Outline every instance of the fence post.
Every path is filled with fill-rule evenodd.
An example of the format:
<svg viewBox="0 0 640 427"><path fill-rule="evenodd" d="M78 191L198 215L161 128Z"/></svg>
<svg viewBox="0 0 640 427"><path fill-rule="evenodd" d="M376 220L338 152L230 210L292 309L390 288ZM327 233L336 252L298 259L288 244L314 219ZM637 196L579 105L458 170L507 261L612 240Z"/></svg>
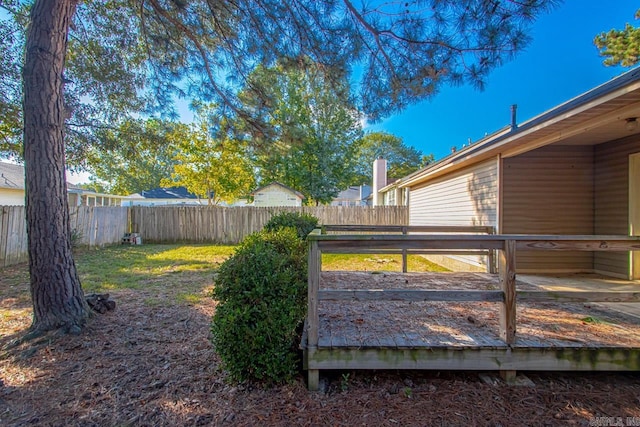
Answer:
<svg viewBox="0 0 640 427"><path fill-rule="evenodd" d="M318 302L318 297L321 267L321 253L319 249L318 240L313 238L321 233L321 229L316 229L308 236L309 244L308 273L308 328L307 349L308 355L312 355L316 351L318 343L319 325ZM308 389L312 391L318 390L319 386L319 370L308 366Z"/></svg>

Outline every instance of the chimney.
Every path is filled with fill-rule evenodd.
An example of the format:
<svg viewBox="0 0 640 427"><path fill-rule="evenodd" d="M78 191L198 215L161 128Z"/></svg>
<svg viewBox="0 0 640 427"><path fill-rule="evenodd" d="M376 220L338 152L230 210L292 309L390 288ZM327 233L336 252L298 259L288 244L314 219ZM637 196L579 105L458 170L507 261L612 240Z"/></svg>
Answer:
<svg viewBox="0 0 640 427"><path fill-rule="evenodd" d="M517 129L517 123L516 116L517 104L512 104L511 107L511 130L513 131Z"/></svg>
<svg viewBox="0 0 640 427"><path fill-rule="evenodd" d="M387 161L381 156L373 162L373 186L372 190L373 198L373 206L383 205L383 201L381 195L379 194L379 190L387 185Z"/></svg>

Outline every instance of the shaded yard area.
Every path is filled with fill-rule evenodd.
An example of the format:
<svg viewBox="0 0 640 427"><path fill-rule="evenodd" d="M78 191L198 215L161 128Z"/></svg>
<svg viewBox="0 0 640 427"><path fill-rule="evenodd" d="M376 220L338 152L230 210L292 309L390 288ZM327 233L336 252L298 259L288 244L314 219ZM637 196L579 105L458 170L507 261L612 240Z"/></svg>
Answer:
<svg viewBox="0 0 640 427"><path fill-rule="evenodd" d="M535 386L510 387L499 381L485 384L477 373L469 372L366 371L331 372L322 380L324 392L308 393L302 374L294 383L267 390L247 385L229 384L209 340L209 325L216 303L207 296L215 283L215 273L220 263L233 252L231 247L212 246L146 245L110 247L102 250L79 253L76 260L85 292L108 292L118 305L115 311L95 316L81 336L46 337L30 344L6 348L29 325L31 313L26 264L0 270L0 425L17 426L43 425L100 426L150 425L157 426L196 425L389 425L588 425L593 417L640 417L640 377L637 373L599 374L528 373ZM390 257L366 257L372 260L347 261L351 267L373 272L401 265ZM345 268L325 258L323 269Z"/></svg>

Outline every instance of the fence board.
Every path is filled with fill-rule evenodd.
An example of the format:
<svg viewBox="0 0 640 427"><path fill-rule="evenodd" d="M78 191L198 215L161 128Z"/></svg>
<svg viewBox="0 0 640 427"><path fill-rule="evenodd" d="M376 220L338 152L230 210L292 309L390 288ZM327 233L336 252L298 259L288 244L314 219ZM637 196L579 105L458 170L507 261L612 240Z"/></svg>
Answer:
<svg viewBox="0 0 640 427"><path fill-rule="evenodd" d="M27 261L26 242L26 238L25 206L4 206L0 208L1 213L0 218L0 266L7 266L22 262Z"/></svg>
<svg viewBox="0 0 640 427"><path fill-rule="evenodd" d="M343 207L339 206L299 207L236 207L232 208L203 206L170 206L148 207L136 206L131 208L131 231L140 233L144 241L158 243L181 242L213 242L227 244L236 244L249 234L259 231L273 215L283 212L292 212L307 213L319 218L321 224L397 225L408 225L408 207Z"/></svg>

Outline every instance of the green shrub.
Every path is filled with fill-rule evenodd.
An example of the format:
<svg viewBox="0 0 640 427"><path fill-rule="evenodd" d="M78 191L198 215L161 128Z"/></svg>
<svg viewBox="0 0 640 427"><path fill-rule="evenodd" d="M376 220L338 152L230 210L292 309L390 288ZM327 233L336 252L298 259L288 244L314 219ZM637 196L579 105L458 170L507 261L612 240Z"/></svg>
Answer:
<svg viewBox="0 0 640 427"><path fill-rule="evenodd" d="M290 227L295 228L299 237L306 240L306 236L318 226L319 219L309 214L303 214L292 212L283 212L272 217L264 226L264 230L270 231L274 231L281 228Z"/></svg>
<svg viewBox="0 0 640 427"><path fill-rule="evenodd" d="M212 341L231 377L237 381L249 380L270 383L278 383L291 380L298 370L299 356L297 349L299 342L299 331L306 314L307 264L307 245L291 227L274 231L264 231L248 236L241 244L233 256L223 263L219 269L213 296L219 302L212 323Z"/></svg>

